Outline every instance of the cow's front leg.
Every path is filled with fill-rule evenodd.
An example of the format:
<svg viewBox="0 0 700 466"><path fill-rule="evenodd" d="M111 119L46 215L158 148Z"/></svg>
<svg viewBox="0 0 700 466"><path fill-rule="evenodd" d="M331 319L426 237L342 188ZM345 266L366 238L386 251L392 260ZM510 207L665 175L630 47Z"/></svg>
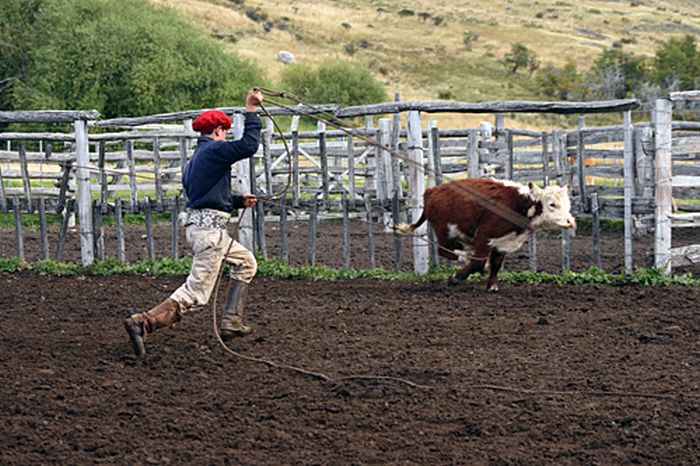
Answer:
<svg viewBox="0 0 700 466"><path fill-rule="evenodd" d="M490 255L490 270L489 277L487 283L487 291L494 292L498 292L497 279L497 275L501 268L505 258L506 254L493 249Z"/></svg>
<svg viewBox="0 0 700 466"><path fill-rule="evenodd" d="M448 285L456 285L465 280L474 272L483 272L488 256L488 251L486 251L480 255L473 255L468 262L453 275L448 281Z"/></svg>

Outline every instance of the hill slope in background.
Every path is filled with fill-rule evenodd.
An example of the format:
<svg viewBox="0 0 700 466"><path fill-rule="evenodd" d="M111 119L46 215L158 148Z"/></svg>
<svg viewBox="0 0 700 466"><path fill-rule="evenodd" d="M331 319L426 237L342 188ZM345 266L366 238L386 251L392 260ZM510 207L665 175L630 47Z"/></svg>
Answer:
<svg viewBox="0 0 700 466"><path fill-rule="evenodd" d="M315 65L326 59L352 59L366 64L386 86L389 92L401 92L403 99L442 99L472 101L496 99L541 99L533 80L524 72L509 74L500 61L514 42L521 42L537 54L543 66L550 64L561 67L569 57L577 61L579 69L587 69L602 50L622 44L623 50L651 56L661 41L684 34L700 35L700 15L689 0L561 0L466 2L443 0L401 2L394 0L360 0L315 2L310 0L283 1L271 0L151 0L158 4L170 5L204 31L221 41L222 46L258 63L264 70L271 83L275 83L284 65L277 60L277 51L288 50L295 54L297 62ZM473 37L470 51L465 44L465 35Z"/></svg>

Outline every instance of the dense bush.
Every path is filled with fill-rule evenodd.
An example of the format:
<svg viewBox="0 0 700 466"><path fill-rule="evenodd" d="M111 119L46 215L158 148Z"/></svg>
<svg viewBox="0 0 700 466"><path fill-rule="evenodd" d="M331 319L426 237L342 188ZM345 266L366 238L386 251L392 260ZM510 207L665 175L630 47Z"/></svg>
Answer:
<svg viewBox="0 0 700 466"><path fill-rule="evenodd" d="M387 99L386 91L367 68L359 64L343 61L333 61L324 62L316 68L300 64L287 67L283 72L281 78L281 87L290 92L311 103L336 103L344 106L357 105L381 102Z"/></svg>
<svg viewBox="0 0 700 466"><path fill-rule="evenodd" d="M11 105L18 109L97 109L106 117L146 114L204 107L241 104L248 89L260 82L260 73L256 66L222 50L220 46L178 17L174 10L135 0L121 0L117 2L106 0L6 0L26 8L24 14L31 18L31 28L25 35L27 59L9 71L12 81Z"/></svg>

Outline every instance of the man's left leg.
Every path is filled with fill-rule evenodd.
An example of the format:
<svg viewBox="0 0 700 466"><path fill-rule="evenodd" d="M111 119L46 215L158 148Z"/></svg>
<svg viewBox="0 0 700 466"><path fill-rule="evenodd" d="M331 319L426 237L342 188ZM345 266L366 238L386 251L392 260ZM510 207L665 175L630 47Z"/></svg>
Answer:
<svg viewBox="0 0 700 466"><path fill-rule="evenodd" d="M257 262L254 255L241 244L234 241L225 260L231 265L231 272L228 287L227 296L220 328L220 336L225 340L248 335L252 331L250 327L244 323L244 311L247 298L249 285L257 270Z"/></svg>

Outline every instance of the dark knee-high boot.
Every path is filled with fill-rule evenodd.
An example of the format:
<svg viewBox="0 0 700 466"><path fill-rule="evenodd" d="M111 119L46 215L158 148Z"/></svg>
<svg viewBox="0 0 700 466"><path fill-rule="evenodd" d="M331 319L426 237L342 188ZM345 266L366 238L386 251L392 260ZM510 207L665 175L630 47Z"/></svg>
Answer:
<svg viewBox="0 0 700 466"><path fill-rule="evenodd" d="M247 298L249 284L232 278L229 282L226 302L220 327L220 335L224 340L228 340L234 337L244 336L250 334L252 330L249 326L245 325L243 320L245 303Z"/></svg>
<svg viewBox="0 0 700 466"><path fill-rule="evenodd" d="M147 336L151 333L160 328L166 327L180 320L180 309L179 305L175 300L168 298L157 306L145 313L134 314L125 320L124 324L127 332L130 338L133 349L137 357L142 357L146 354L144 342Z"/></svg>

